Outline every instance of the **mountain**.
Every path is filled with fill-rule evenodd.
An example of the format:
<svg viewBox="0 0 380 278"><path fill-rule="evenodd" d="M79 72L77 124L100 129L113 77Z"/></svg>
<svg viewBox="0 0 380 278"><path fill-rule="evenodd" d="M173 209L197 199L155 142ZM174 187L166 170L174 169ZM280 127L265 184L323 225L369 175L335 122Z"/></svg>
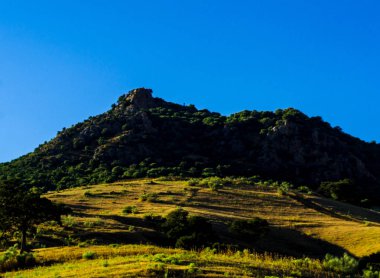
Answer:
<svg viewBox="0 0 380 278"><path fill-rule="evenodd" d="M139 88L121 96L109 111L62 130L50 141L39 146L35 151L8 163L0 164L0 179L7 180L18 179L33 186L42 187L46 190L113 181L126 178L168 176L250 176L259 175L265 178L290 182L297 186L305 185L336 198L351 202L372 205L380 200L380 146L375 143L367 143L342 132L340 128L333 128L319 117L309 117L297 110L291 108L272 112L244 111L226 117L218 113L198 109L193 105L178 105L152 96L152 89Z"/></svg>

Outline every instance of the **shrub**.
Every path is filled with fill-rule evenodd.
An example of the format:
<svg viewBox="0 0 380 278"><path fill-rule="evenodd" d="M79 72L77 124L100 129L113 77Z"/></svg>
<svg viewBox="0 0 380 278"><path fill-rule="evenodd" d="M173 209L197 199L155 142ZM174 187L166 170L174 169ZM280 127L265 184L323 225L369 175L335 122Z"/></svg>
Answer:
<svg viewBox="0 0 380 278"><path fill-rule="evenodd" d="M197 241L196 234L192 234L190 235L182 236L177 239L175 245L176 248L190 249L195 246L197 245Z"/></svg>
<svg viewBox="0 0 380 278"><path fill-rule="evenodd" d="M176 247L190 249L194 247L198 247L210 244L216 239L212 226L205 218L198 216L188 216L188 212L180 208L169 213L166 218L164 223L161 224L161 230L165 233L166 237L174 243Z"/></svg>
<svg viewBox="0 0 380 278"><path fill-rule="evenodd" d="M197 274L199 271L198 267L194 264L196 263L190 263L188 267L187 272L189 274Z"/></svg>
<svg viewBox="0 0 380 278"><path fill-rule="evenodd" d="M380 272L379 270L375 270L371 267L368 269L363 270L363 276L361 277L366 278L379 278L380 276Z"/></svg>
<svg viewBox="0 0 380 278"><path fill-rule="evenodd" d="M104 267L108 267L109 265L108 261L106 259L104 262L103 260L102 266Z"/></svg>
<svg viewBox="0 0 380 278"><path fill-rule="evenodd" d="M77 245L78 243L78 239L73 238L71 235L66 236L68 237L63 238L63 240L65 244L65 245L70 246Z"/></svg>
<svg viewBox="0 0 380 278"><path fill-rule="evenodd" d="M151 260L155 262L168 263L177 265L181 265L183 262L181 259L181 255L173 254L175 255L169 255L162 253L158 253L153 256Z"/></svg>
<svg viewBox="0 0 380 278"><path fill-rule="evenodd" d="M332 198L336 200L339 200L349 202L355 201L357 198L356 190L355 185L352 180L347 179L343 179L345 180L336 181L322 182L319 188L320 192L327 197Z"/></svg>
<svg viewBox="0 0 380 278"><path fill-rule="evenodd" d="M87 251L83 253L82 256L83 259L92 260L90 259L95 259L96 255L96 253L92 251Z"/></svg>
<svg viewBox="0 0 380 278"><path fill-rule="evenodd" d="M18 250L18 246L17 244L7 249L0 257L0 271L7 271L22 268L34 266L36 263L35 257L32 253L26 252L20 254Z"/></svg>
<svg viewBox="0 0 380 278"><path fill-rule="evenodd" d="M222 188L223 188L224 184L223 179L216 177L212 177L208 179L207 184L209 188L213 191L217 191Z"/></svg>
<svg viewBox="0 0 380 278"><path fill-rule="evenodd" d="M286 195L293 186L293 185L287 182L283 182L280 184L279 185L277 181L274 185L277 187L277 192L280 196L285 195Z"/></svg>
<svg viewBox="0 0 380 278"><path fill-rule="evenodd" d="M32 266L36 264L36 261L34 256L33 253L27 252L23 252L25 253L18 254L16 257L18 267L28 267Z"/></svg>
<svg viewBox="0 0 380 278"><path fill-rule="evenodd" d="M193 178L191 180L190 178L187 182L188 185L191 186L195 186L199 185L200 181L199 179Z"/></svg>
<svg viewBox="0 0 380 278"><path fill-rule="evenodd" d="M62 216L61 219L63 225L67 227L72 227L76 225L77 223L75 219L70 215L66 216Z"/></svg>
<svg viewBox="0 0 380 278"><path fill-rule="evenodd" d="M84 194L85 197L93 197L94 196L93 193L92 193L89 191L85 191Z"/></svg>
<svg viewBox="0 0 380 278"><path fill-rule="evenodd" d="M268 231L269 223L264 219L260 219L262 218L255 217L254 219L248 220L234 220L229 226L229 231L237 235L249 238L257 238L262 236Z"/></svg>
<svg viewBox="0 0 380 278"><path fill-rule="evenodd" d="M216 173L214 169L212 168L204 168L202 172L202 176L205 177L209 177L216 176Z"/></svg>
<svg viewBox="0 0 380 278"><path fill-rule="evenodd" d="M216 191L217 191L227 185L231 185L232 184L232 180L229 178L211 177L207 177L209 178L204 178L200 180L196 183L199 183L196 185L201 185L208 186L211 190Z"/></svg>
<svg viewBox="0 0 380 278"><path fill-rule="evenodd" d="M380 252L378 252L362 257L359 261L359 269L371 268L375 268L375 270L380 270Z"/></svg>
<svg viewBox="0 0 380 278"><path fill-rule="evenodd" d="M136 206L128 206L124 208L123 211L124 214L128 214L132 213L135 214L139 211L138 210Z"/></svg>
<svg viewBox="0 0 380 278"><path fill-rule="evenodd" d="M342 257L336 257L332 255L328 254L327 253L323 261L323 267L327 270L344 273L345 274L351 274L355 272L358 268L359 264L357 260L346 253L344 253Z"/></svg>
<svg viewBox="0 0 380 278"><path fill-rule="evenodd" d="M231 179L226 177L226 178L223 179L227 181L229 180L232 185L240 186L245 185L253 185L255 184L255 180L253 178L241 177Z"/></svg>
<svg viewBox="0 0 380 278"><path fill-rule="evenodd" d="M297 191L301 193L312 194L312 192L309 187L305 186L299 186L297 189Z"/></svg>
<svg viewBox="0 0 380 278"><path fill-rule="evenodd" d="M163 222L164 224L165 220L162 216L153 214L154 213L148 213L143 216L143 220L149 222L155 227L160 226Z"/></svg>
<svg viewBox="0 0 380 278"><path fill-rule="evenodd" d="M159 201L158 200L158 194L156 193L145 193L141 195L139 199L142 201L155 202Z"/></svg>
<svg viewBox="0 0 380 278"><path fill-rule="evenodd" d="M161 227L164 232L169 239L177 239L185 234L188 228L188 222L187 218L189 213L181 208L179 208L167 214L165 222L161 225Z"/></svg>

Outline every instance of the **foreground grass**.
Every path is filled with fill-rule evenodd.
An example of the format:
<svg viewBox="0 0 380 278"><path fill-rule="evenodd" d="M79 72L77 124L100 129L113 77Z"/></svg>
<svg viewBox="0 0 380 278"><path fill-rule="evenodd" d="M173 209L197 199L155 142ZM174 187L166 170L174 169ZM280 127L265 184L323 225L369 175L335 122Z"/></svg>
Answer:
<svg viewBox="0 0 380 278"><path fill-rule="evenodd" d="M179 249L162 248L148 245L124 245L122 246L93 246L85 248L74 247L52 248L39 249L34 252L38 263L46 266L39 266L33 269L5 273L5 277L136 277L257 277L274 276L283 277L287 276L300 277L339 277L338 275L325 271L320 260L302 259L295 259L288 257L277 257L267 254L251 253L247 251L226 251L218 253L214 250L206 249L199 251L187 251ZM83 254L92 254L91 258L85 259Z"/></svg>

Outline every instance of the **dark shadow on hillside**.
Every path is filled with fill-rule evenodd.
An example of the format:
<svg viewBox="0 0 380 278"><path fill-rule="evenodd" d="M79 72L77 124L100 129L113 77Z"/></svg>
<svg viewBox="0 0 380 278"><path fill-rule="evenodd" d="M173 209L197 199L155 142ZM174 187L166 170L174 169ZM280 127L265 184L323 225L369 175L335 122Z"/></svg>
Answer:
<svg viewBox="0 0 380 278"><path fill-rule="evenodd" d="M368 221L375 222L380 224L380 213L375 211L349 204L337 201L316 196L313 196L312 199L313 204L323 207L331 209L339 213L340 214L349 215L350 219L355 219L359 221Z"/></svg>
<svg viewBox="0 0 380 278"><path fill-rule="evenodd" d="M76 214L77 212L77 210L92 210L90 209L94 210L99 208L92 206L91 206L87 204L79 205L69 204L71 205L66 205L73 210L73 214Z"/></svg>
<svg viewBox="0 0 380 278"><path fill-rule="evenodd" d="M238 236L231 234L228 230L228 226L221 221L212 221L214 231L216 231L220 238L220 243L230 244L233 246L240 246L240 248L246 248L253 249L258 252L263 252L278 253L284 255L295 257L303 257L307 256L311 258L315 258L322 259L327 253L340 256L344 253L349 253L346 249L323 240L314 238L294 229L279 227L270 227L270 228L267 234L260 238L244 239Z"/></svg>
<svg viewBox="0 0 380 278"><path fill-rule="evenodd" d="M222 204L215 204L217 205L201 203L199 204L184 203L185 206L194 208L211 210L221 212L237 213L242 212L249 212L251 211L250 208L244 208L230 207L226 207L228 206L223 207ZM195 200L198 201L198 200L199 199Z"/></svg>
<svg viewBox="0 0 380 278"><path fill-rule="evenodd" d="M297 257L302 257L306 256L312 258L317 258L322 259L327 253L339 256L343 255L343 253L349 253L348 251L341 247L320 239L314 238L294 229L275 227L272 226L268 234L254 244L257 251L265 251L284 254L285 255Z"/></svg>
<svg viewBox="0 0 380 278"><path fill-rule="evenodd" d="M222 220L216 221L212 220L213 227L219 237L218 242L233 246L237 246L241 249L247 248L252 249L258 252L265 252L278 253L284 255L296 257L306 257L322 259L328 253L338 256L340 256L344 253L350 253L343 248L322 240L314 238L294 229L277 227L270 227L269 231L264 237L257 239L242 239L241 237L231 234L228 230L228 226ZM161 246L168 246L168 242L159 232L155 230L153 225L149 222L142 219L132 217L112 216L107 216L107 218L115 220L126 225L126 230L129 224L136 227L135 232L88 232L81 235L81 239L90 238L96 238L102 244L118 243L122 244L133 243L150 243Z"/></svg>
<svg viewBox="0 0 380 278"><path fill-rule="evenodd" d="M331 204L335 201L329 200L325 200L321 198L315 198L311 199L305 198L299 194L289 194L289 198L290 197L307 207L315 210L321 213L340 219L348 221L353 221L358 223L362 223L364 219L365 221L370 219L365 219L361 216L359 216L359 213L353 213L356 211L365 211L364 209L347 204L341 203L340 207L347 207L349 208L345 211L338 207L338 205L332 206ZM368 216L371 220L370 221L376 222L380 222L380 216L373 212L368 211ZM372 218L370 216L373 214ZM329 209L325 208L328 207Z"/></svg>
<svg viewBox="0 0 380 278"><path fill-rule="evenodd" d="M115 232L89 232L83 233L79 236L82 241L96 239L97 244L141 244L139 243L145 244L156 243L155 241L150 239L158 238L160 236L156 232L152 231L146 231L142 232L138 231L132 232L122 232L119 231Z"/></svg>
<svg viewBox="0 0 380 278"><path fill-rule="evenodd" d="M153 226L150 222L146 221L143 219L135 217L128 217L116 215L110 215L108 216L101 216L102 219L110 219L119 222L120 224L136 226L136 227L147 228L153 228Z"/></svg>

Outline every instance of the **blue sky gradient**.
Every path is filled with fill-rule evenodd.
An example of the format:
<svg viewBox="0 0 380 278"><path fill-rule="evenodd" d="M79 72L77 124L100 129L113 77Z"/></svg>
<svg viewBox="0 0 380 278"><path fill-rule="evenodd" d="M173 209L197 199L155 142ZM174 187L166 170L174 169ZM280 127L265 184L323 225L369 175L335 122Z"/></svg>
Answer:
<svg viewBox="0 0 380 278"><path fill-rule="evenodd" d="M91 0L41 1L1 0L0 8L0 162L8 161L31 151L41 143L54 137L57 131L107 110L117 100L118 96L133 88L146 87L154 89L154 95L173 102L190 104L227 114L244 110L274 110L278 108L294 107L311 116L319 115L334 126L338 125L346 132L367 141L380 140L378 104L380 100L380 1L321 0L201 1L143 1Z"/></svg>

